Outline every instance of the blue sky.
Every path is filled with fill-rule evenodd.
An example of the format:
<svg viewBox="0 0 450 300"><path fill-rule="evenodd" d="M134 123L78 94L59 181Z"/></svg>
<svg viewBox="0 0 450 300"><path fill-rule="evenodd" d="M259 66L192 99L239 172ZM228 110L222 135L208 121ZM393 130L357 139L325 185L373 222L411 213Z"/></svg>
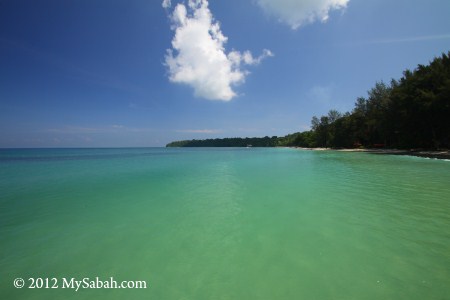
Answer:
<svg viewBox="0 0 450 300"><path fill-rule="evenodd" d="M108 0L42 1L4 0L0 2L0 147L124 147L163 146L172 140L246 136L279 136L308 129L312 116L326 114L329 109L351 110L357 97L362 96L378 81L401 77L403 71L427 63L435 57L450 50L450 1L446 0L234 0L228 1L208 0L184 1L142 0L112 1Z"/></svg>

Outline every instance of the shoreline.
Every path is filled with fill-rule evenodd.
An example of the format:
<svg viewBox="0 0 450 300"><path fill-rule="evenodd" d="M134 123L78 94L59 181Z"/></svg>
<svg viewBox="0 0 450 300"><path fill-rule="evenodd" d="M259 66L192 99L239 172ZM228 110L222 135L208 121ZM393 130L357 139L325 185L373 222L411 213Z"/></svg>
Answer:
<svg viewBox="0 0 450 300"><path fill-rule="evenodd" d="M404 155L420 157L426 158L441 159L450 159L450 150L439 150L435 151L431 150L411 150L389 149L380 149L360 148L350 149L352 148L344 149L322 148L315 148L293 147L289 147L295 149L317 151L327 151L350 152L362 152L374 154L397 155Z"/></svg>

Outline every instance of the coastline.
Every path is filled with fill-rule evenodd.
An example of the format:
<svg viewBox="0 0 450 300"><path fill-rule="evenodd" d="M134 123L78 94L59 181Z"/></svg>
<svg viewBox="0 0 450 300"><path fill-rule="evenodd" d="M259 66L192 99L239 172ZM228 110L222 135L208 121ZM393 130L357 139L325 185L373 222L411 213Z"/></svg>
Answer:
<svg viewBox="0 0 450 300"><path fill-rule="evenodd" d="M413 150L415 149L410 150L392 149L373 149L363 148L345 149L323 148L312 148L294 147L290 147L293 148L302 150L321 151L328 151L351 152L364 152L374 154L397 155L404 155L420 157L426 158L441 159L450 159L450 150L440 150L436 151L426 150Z"/></svg>

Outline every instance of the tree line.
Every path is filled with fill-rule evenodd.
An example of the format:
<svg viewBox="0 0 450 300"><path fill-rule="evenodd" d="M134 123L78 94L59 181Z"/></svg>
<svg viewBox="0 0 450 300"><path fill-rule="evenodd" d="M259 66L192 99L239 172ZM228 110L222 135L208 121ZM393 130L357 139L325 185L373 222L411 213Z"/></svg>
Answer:
<svg viewBox="0 0 450 300"><path fill-rule="evenodd" d="M450 149L450 52L436 58L427 65L420 65L413 71L407 70L403 72L403 77L399 80L393 80L388 84L378 81L373 88L369 90L367 97L357 97L353 110L349 112L342 113L335 110L330 110L327 115L319 117L313 116L311 123L311 130L291 134L281 137L247 138L235 138L200 140L179 141L168 144L167 147L244 147L250 145L257 147L292 146L304 147L351 148L359 147L372 148L427 149Z"/></svg>
<svg viewBox="0 0 450 300"><path fill-rule="evenodd" d="M229 138L217 139L195 140L176 141L167 145L167 147L246 147L250 146L255 147L273 147L278 146L279 141L277 136L269 137L267 136L262 138L257 137L249 138Z"/></svg>

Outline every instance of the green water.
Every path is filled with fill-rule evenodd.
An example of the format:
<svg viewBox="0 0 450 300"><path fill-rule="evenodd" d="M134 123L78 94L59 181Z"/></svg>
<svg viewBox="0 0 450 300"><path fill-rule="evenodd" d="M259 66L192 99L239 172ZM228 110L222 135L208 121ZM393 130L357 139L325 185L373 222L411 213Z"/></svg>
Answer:
<svg viewBox="0 0 450 300"><path fill-rule="evenodd" d="M411 157L325 151L303 151L291 149L149 149L0 150L0 299L271 299L450 299L450 162ZM57 278L60 287L62 278L94 278L122 280L146 280L147 289L47 289L13 288L14 278Z"/></svg>

